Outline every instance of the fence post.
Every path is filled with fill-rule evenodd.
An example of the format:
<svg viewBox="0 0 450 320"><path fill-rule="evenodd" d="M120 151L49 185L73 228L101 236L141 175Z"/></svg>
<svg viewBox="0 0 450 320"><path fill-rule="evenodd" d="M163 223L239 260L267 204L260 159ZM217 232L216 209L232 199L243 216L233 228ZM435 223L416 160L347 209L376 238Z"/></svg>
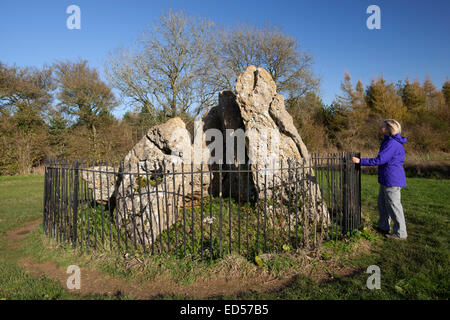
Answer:
<svg viewBox="0 0 450 320"><path fill-rule="evenodd" d="M348 159L348 154L344 153L342 160L343 162L342 192L343 204L343 216L342 235L346 234L348 230L349 210L348 196L349 194L349 182L348 169L349 167L347 163Z"/></svg>
<svg viewBox="0 0 450 320"><path fill-rule="evenodd" d="M72 209L73 207L73 230L72 228L73 234L73 248L77 247L76 246L77 236L77 224L78 204L79 183L79 164L77 159L75 162L74 175L73 204Z"/></svg>
<svg viewBox="0 0 450 320"><path fill-rule="evenodd" d="M43 231L47 236L47 216L48 212L47 208L48 202L47 195L48 197L48 177L47 162L47 158L45 161L45 166L44 185L44 190L43 209Z"/></svg>
<svg viewBox="0 0 450 320"><path fill-rule="evenodd" d="M357 226L358 230L361 226L361 185L362 187L361 181L361 177L362 173L361 169L361 165L359 162L356 167L358 178L357 176L358 182L358 188L357 192L358 196L358 206L357 213L358 211ZM361 159L361 154L359 151L356 155L357 158Z"/></svg>

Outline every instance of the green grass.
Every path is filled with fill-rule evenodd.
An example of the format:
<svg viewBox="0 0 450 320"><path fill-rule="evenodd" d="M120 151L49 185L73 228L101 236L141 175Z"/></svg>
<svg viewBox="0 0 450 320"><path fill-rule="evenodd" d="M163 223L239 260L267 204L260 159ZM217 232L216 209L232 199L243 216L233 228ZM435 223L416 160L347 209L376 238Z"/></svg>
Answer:
<svg viewBox="0 0 450 320"><path fill-rule="evenodd" d="M40 278L34 277L24 272L24 270L13 263L9 263L4 261L0 261L0 298L15 299L68 299L72 296L65 292L57 281L46 278Z"/></svg>
<svg viewBox="0 0 450 320"><path fill-rule="evenodd" d="M42 175L31 175L27 176L0 177L0 299L37 299L42 300L65 299L79 299L79 295L71 294L62 288L59 282L44 276L38 277L28 274L22 267L18 266L19 259L26 257L26 252L37 248L42 248L42 244L38 243L33 239L33 235L41 233L40 229L35 230L32 234L25 239L25 245L21 248L13 250L7 250L12 241L7 239L5 234L9 231L14 230L22 226L27 222L33 221L42 217L43 194L44 178ZM111 297L103 296L88 296L82 298L89 299L111 299Z"/></svg>
<svg viewBox="0 0 450 320"><path fill-rule="evenodd" d="M450 203L447 198L450 193L450 180L415 178L407 178L408 187L402 190L402 201L404 208L409 236L407 242L389 241L374 233L372 229L376 224L377 218L376 208L378 188L377 177L372 175L363 175L362 185L363 212L366 219L366 230L354 233L352 238L348 241L327 242L324 246L322 257L326 260L337 256L342 258L344 264L358 270L355 275L342 277L336 274L333 281L320 283L304 275L299 275L289 286L278 292L272 293L251 293L225 298L252 299L448 299L449 284L449 244L448 219L450 211ZM35 277L28 274L17 264L19 259L30 256L40 261L53 260L64 266L77 262L81 266L90 263L102 271L121 278L132 279L136 276L135 270L126 267L128 262L119 256L110 257L107 251L99 254L98 263L92 264L92 260L86 259L90 255L63 246L56 247L53 242L43 243L42 231L37 229L22 240L24 245L20 249L6 250L9 244L5 237L6 233L42 216L43 176L24 176L22 177L0 177L0 299L77 299L81 297L69 293L63 289L59 283L46 277ZM165 271L185 284L191 283L214 265L185 259L183 263L173 257L154 257L146 261L145 278L150 279ZM282 277L284 270L299 268L293 254L289 252L284 255L280 255L260 267ZM364 272L373 263L381 268L381 290L370 290L366 288L366 280L369 275ZM364 239L372 245L375 250L358 252L361 248L359 239ZM90 299L103 299L106 297L82 297ZM55 247L48 251L49 243ZM249 262L248 267L257 267ZM345 256L349 253L355 253L351 256Z"/></svg>
<svg viewBox="0 0 450 320"><path fill-rule="evenodd" d="M291 286L279 292L266 294L247 294L236 298L253 299L448 299L450 286L449 257L449 230L448 226L450 210L450 203L447 198L450 193L450 180L441 180L418 178L409 178L407 182L408 186L402 190L402 199L409 236L407 241L379 240L375 252L361 255L352 259L350 263L361 270L358 274L352 277L346 277L327 283L318 283L304 276L300 276ZM363 175L362 195L364 212L368 214L370 226L376 226L377 214L376 208L378 187L376 176ZM381 271L381 290L370 290L366 288L366 281L369 275L365 273L367 267L374 264L379 266Z"/></svg>
<svg viewBox="0 0 450 320"><path fill-rule="evenodd" d="M4 177L0 176L0 235L10 230L18 228L28 221L36 219L42 216L43 191L44 183L44 179L42 175L32 175L28 176L20 176Z"/></svg>
<svg viewBox="0 0 450 320"><path fill-rule="evenodd" d="M49 299L68 298L70 295L65 292L57 282L47 278L37 278L28 274L21 268L17 266L16 262L18 258L16 254L10 252L6 253L6 247L8 244L5 238L5 233L21 226L26 222L39 218L41 215L42 201L43 176L20 176L18 177L0 177L0 298L15 299Z"/></svg>

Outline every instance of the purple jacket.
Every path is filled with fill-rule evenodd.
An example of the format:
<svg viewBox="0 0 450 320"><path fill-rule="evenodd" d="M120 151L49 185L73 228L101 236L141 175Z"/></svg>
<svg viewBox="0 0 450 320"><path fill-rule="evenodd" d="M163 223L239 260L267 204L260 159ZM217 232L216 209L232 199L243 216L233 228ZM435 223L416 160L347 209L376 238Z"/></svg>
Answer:
<svg viewBox="0 0 450 320"><path fill-rule="evenodd" d="M403 165L405 157L405 151L403 145L408 139L398 134L391 136L385 136L381 144L378 156L374 158L362 158L360 162L361 166L378 166L378 180L379 184L386 186L406 187L406 179Z"/></svg>

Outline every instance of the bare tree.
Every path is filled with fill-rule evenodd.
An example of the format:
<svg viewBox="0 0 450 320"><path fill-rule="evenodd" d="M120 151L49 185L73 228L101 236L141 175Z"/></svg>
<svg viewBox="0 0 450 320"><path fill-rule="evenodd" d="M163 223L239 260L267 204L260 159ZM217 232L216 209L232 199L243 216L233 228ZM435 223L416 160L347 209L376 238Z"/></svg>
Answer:
<svg viewBox="0 0 450 320"><path fill-rule="evenodd" d="M213 44L212 39L213 23L201 18L190 17L183 13L171 11L160 17L158 21L139 38L134 49L121 49L111 55L107 62L106 73L113 86L120 90L122 97L129 99L140 108L144 107L150 115L166 117L173 117L185 114L196 116L204 109L213 105L217 88L213 86L212 62Z"/></svg>
<svg viewBox="0 0 450 320"><path fill-rule="evenodd" d="M296 39L283 33L275 26L267 26L260 28L245 24L241 24L229 30L222 28L217 34L216 42L215 65L218 85L232 90L237 77L250 65L264 68L269 72L276 83L278 91L286 94L290 97L300 97L318 88L319 80L314 74L312 68L313 60L311 55L300 48Z"/></svg>
<svg viewBox="0 0 450 320"><path fill-rule="evenodd" d="M216 103L216 96L219 91L225 89L233 90L237 76L243 72L249 65L261 66L267 69L277 84L279 91L291 97L300 97L318 88L319 80L312 72L312 57L298 46L297 40L284 34L275 27L258 28L253 26L242 25L230 30L223 28L219 29L211 22L205 19L190 17L183 13L171 11L164 15L136 41L134 48L128 49L119 49L108 58L106 65L106 73L110 83L120 91L122 96L143 112L160 121L170 117L188 115L193 118Z"/></svg>

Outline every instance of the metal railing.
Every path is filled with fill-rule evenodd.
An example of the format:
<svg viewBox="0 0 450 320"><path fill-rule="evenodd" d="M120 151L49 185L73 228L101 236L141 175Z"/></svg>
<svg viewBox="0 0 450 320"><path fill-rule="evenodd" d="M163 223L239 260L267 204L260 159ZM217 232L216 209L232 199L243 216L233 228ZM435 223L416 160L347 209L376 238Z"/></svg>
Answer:
<svg viewBox="0 0 450 320"><path fill-rule="evenodd" d="M263 253L301 248L318 249L323 240L339 239L349 231L359 228L361 223L361 166L351 163L351 157L360 155L354 152L323 155L312 154L309 159L300 161L282 161L276 166L270 167L247 164L238 166L217 164L211 165L179 165L158 163L133 166L122 161L100 161L47 159L45 167L45 181L43 223L44 233L60 242L70 243L73 247L90 248L102 247L106 249L122 252L159 254L166 253L181 257L218 258L227 253L235 252L247 256L254 256Z"/></svg>

